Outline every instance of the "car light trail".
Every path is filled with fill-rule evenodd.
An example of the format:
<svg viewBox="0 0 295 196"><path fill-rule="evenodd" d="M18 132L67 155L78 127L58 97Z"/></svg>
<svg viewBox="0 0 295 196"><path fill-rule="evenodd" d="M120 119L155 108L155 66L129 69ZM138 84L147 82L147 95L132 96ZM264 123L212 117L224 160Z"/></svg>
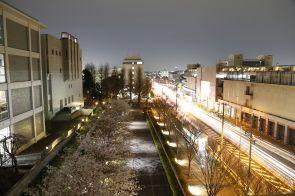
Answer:
<svg viewBox="0 0 295 196"><path fill-rule="evenodd" d="M278 157L283 158L289 161L294 164L295 157L291 154L286 152L271 144L257 139L257 144L252 146L252 156L254 160L262 165L270 171L275 172L276 176L280 177L286 183L292 186L291 183L295 181L295 168L291 166L291 167L281 161ZM218 133L220 134L222 129L221 125L221 121L219 118L212 115L204 111L192 103L178 96L177 101L179 111L185 114L189 114L199 119L208 125ZM241 142L241 149L247 152L249 151L249 138L245 136L240 128L232 126L231 124L225 122L224 127L224 137L231 141L233 143L237 145ZM159 96L165 96L173 103L175 102L176 96L175 92L164 85L160 84L154 82L153 86L156 94ZM275 154L277 157L273 156L265 150L263 148L267 149Z"/></svg>

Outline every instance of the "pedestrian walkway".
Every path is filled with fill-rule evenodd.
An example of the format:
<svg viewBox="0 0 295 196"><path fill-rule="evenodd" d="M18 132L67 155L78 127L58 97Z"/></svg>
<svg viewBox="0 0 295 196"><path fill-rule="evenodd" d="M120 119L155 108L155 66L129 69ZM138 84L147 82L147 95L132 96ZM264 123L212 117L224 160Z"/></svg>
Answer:
<svg viewBox="0 0 295 196"><path fill-rule="evenodd" d="M129 125L129 127L133 134L130 143L130 149L133 157L128 164L137 172L139 176L138 178L139 184L142 188L137 195L144 196L165 196L172 195L169 184L166 177L165 172L160 161L157 150L153 142L147 123L143 114L141 110L131 110L132 120Z"/></svg>

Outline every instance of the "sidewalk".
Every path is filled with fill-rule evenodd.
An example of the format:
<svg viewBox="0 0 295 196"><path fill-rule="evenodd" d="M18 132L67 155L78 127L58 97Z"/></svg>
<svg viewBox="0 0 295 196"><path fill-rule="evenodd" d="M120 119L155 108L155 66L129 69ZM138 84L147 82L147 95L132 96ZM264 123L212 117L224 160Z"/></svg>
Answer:
<svg viewBox="0 0 295 196"><path fill-rule="evenodd" d="M169 185L156 148L149 131L147 123L145 118L141 110L131 110L132 120L129 125L129 129L133 132L133 135L130 142L130 148L133 158L127 163L139 174L139 185L143 188L137 195L144 196L165 196L172 195Z"/></svg>

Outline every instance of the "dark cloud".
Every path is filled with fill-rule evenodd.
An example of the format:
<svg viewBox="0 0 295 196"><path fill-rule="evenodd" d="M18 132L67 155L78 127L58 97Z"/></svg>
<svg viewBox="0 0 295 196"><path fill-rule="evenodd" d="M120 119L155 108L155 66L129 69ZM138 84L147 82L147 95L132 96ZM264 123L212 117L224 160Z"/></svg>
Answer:
<svg viewBox="0 0 295 196"><path fill-rule="evenodd" d="M44 32L59 36L60 31L67 31L77 36L83 49L84 63L92 61L96 64L107 62L113 65L119 65L126 54L135 53L140 53L145 61L147 70L153 70L163 68L171 69L178 65L183 66L188 63L199 62L206 65L214 64L218 59L226 57L229 53L242 52L244 56L250 58L262 54L273 54L278 62L282 64L295 64L295 8L293 0L246 0L180 0L86 0L7 0L7 2L35 17L48 26Z"/></svg>

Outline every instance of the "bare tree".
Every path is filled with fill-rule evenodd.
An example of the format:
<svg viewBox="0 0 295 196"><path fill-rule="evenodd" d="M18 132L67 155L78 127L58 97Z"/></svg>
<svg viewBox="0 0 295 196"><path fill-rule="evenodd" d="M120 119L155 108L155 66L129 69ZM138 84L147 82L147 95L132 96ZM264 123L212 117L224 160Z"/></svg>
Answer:
<svg viewBox="0 0 295 196"><path fill-rule="evenodd" d="M196 152L196 142L201 133L198 129L195 128L191 125L187 123L186 124L185 128L186 127L189 133L185 133L184 135L186 142L186 153L188 160L188 176L190 176L191 164L191 163L195 156Z"/></svg>
<svg viewBox="0 0 295 196"><path fill-rule="evenodd" d="M141 67L140 66L137 70L136 78L135 93L137 94L138 104L140 104L142 93L144 82L143 76L143 72Z"/></svg>
<svg viewBox="0 0 295 196"><path fill-rule="evenodd" d="M126 118L127 106L123 100L114 100L108 107L108 111L97 121L90 122L90 127L92 127L81 140L78 140L78 145L77 149L70 150L64 156L64 160L60 167L49 167L47 174L43 180L41 185L37 187L31 188L26 192L30 195L80 195L84 194L89 195L137 195L137 191L141 188L137 185L136 174L127 163L127 162L131 157L129 145L129 140L131 133L127 127ZM106 140L106 134L105 125L109 130L112 125L113 129Z"/></svg>
<svg viewBox="0 0 295 196"><path fill-rule="evenodd" d="M179 152L179 147L181 139L183 135L182 130L183 132L183 125L181 121L177 119L177 116L175 116L174 119L174 127L175 125L174 132L174 136L176 144L176 152L177 156Z"/></svg>
<svg viewBox="0 0 295 196"><path fill-rule="evenodd" d="M132 100L132 94L134 86L133 83L133 76L131 68L128 72L128 84L129 96L131 102Z"/></svg>
<svg viewBox="0 0 295 196"><path fill-rule="evenodd" d="M16 156L19 149L25 142L26 140L24 136L17 134L13 134L10 136L4 137L1 141L3 148L5 152L6 153L7 153L11 160L11 164L14 169L15 174L18 174L18 165Z"/></svg>
<svg viewBox="0 0 295 196"><path fill-rule="evenodd" d="M124 92L125 85L125 79L126 81L125 72L126 71L125 68L122 68L121 73L119 75L120 91L123 98L125 95L125 90Z"/></svg>
<svg viewBox="0 0 295 196"><path fill-rule="evenodd" d="M213 142L207 146L205 151L198 150L197 153L196 159L200 167L200 170L202 174L200 177L201 182L206 189L208 195L213 196L217 195L224 187L231 185L236 184L237 179L231 179L229 182L228 178L230 173L230 168L236 168L237 162L231 154L225 153L224 149L219 149L219 145L215 142Z"/></svg>

